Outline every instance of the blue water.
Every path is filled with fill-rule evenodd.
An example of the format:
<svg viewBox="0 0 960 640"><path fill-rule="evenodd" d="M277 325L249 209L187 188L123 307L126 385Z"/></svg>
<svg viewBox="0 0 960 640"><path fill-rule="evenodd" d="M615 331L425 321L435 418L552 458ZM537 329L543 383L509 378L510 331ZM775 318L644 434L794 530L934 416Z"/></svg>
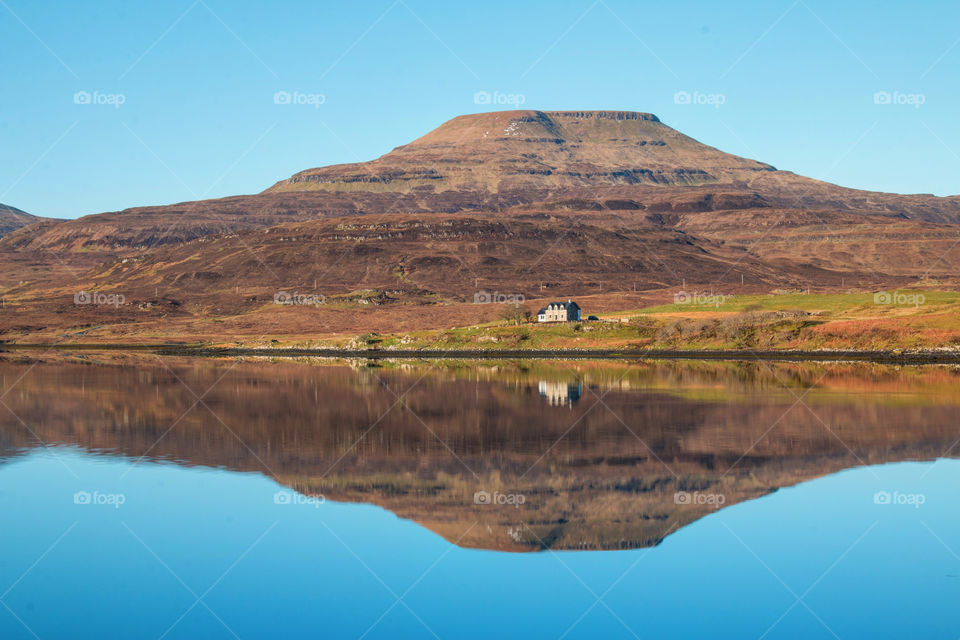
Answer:
<svg viewBox="0 0 960 640"><path fill-rule="evenodd" d="M17 638L733 638L957 638L960 633L960 461L906 463L850 470L718 511L669 536L659 547L632 551L505 553L461 549L414 523L375 506L335 503L276 504L275 494L286 489L259 475L93 456L74 449L35 450L0 467L0 638ZM923 504L874 504L876 491L922 496ZM74 504L74 494L84 490L104 501L123 504Z"/></svg>

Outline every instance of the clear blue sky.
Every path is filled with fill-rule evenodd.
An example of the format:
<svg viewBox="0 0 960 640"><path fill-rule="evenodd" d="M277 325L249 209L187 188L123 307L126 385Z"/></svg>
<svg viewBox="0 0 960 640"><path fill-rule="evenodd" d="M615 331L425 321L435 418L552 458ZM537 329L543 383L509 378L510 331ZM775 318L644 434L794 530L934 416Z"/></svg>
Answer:
<svg viewBox="0 0 960 640"><path fill-rule="evenodd" d="M640 2L623 0L436 2L424 0L379 0L367 2L229 2L225 0L108 1L102 2L0 0L0 76L3 88L0 125L0 200L41 216L71 217L134 206L255 192L305 167L372 159L460 114L494 109L474 102L477 91L522 96L524 109L623 109L655 112L666 123L706 143L809 176L863 189L944 194L960 194L960 127L956 126L960 91L960 6L955 2L856 2L773 0L742 2ZM275 104L276 92L285 91L306 104ZM704 104L678 104L674 95L683 90ZM875 103L879 91L890 93L890 104Z"/></svg>

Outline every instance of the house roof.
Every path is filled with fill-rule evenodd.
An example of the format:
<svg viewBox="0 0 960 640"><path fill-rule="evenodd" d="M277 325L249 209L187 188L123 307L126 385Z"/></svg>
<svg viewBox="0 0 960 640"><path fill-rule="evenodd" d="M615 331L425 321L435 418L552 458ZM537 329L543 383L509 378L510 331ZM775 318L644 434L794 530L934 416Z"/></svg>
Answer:
<svg viewBox="0 0 960 640"><path fill-rule="evenodd" d="M572 301L565 302L555 301L557 302L552 302L547 306L552 307L562 307L567 309L578 308L579 310L579 305Z"/></svg>

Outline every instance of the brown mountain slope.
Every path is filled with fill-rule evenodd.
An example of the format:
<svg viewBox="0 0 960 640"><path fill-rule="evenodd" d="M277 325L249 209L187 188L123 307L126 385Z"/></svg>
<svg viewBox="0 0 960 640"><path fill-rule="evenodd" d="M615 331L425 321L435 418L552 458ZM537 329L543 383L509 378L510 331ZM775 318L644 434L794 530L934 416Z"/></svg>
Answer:
<svg viewBox="0 0 960 640"><path fill-rule="evenodd" d="M35 249L63 251L141 249L321 217L393 213L454 213L462 211L498 211L519 205L572 200L595 203L611 200L629 202L632 208L656 211L735 209L754 206L757 201L776 207L809 208L960 223L960 197L940 198L928 195L900 195L851 190L775 169L769 165L722 152L673 130L651 114L621 111L549 112L507 111L461 116L373 161L305 170L259 194L131 209L94 215L51 225L0 243L0 250Z"/></svg>
<svg viewBox="0 0 960 640"><path fill-rule="evenodd" d="M279 291L307 291L332 297L352 311L337 317L336 331L350 331L357 311L379 307L469 302L480 289L535 298L673 289L692 283L730 292L733 285L757 289L908 286L920 282L951 285L960 266L960 199L856 191L805 178L701 144L644 113L511 111L459 117L374 161L305 171L259 194L113 212L66 221L40 219L0 238L0 290L7 312L0 312L0 335L22 336L103 322L101 311L72 304L75 292L93 290L123 293L131 321L167 323L168 335L192 335L196 326L174 330L176 318L199 324L215 315L231 316L245 328L236 335L263 334L257 316ZM422 311L421 328L447 326L444 313ZM475 308L462 314L468 324L491 316Z"/></svg>
<svg viewBox="0 0 960 640"><path fill-rule="evenodd" d="M100 281L149 286L176 286L194 293L209 291L210 279L225 279L231 283L267 286L289 283L301 286L318 279L326 290L336 294L364 288L424 291L456 299L472 298L477 278L485 283L531 293L540 283L564 282L567 288L585 289L588 282L596 286L596 278L634 275L646 286L666 286L670 268L718 276L737 256L709 242L694 243L681 232L647 223L607 227L584 223L571 215L533 217L477 216L429 216L422 219L393 215L334 219L282 225L229 238L206 240L162 252L158 251L141 260L122 261L94 277ZM757 266L756 277L774 279L777 274ZM195 260L200 251L209 257L204 261Z"/></svg>
<svg viewBox="0 0 960 640"><path fill-rule="evenodd" d="M544 112L540 111L506 111L456 117L428 134L373 161L306 170L271 187L268 191L320 189L335 191L350 190L386 190L403 191L415 189L496 192L644 184L669 185L691 185L748 181L755 172L774 171L773 167L727 154L702 144L666 126L653 114L619 111Z"/></svg>
<svg viewBox="0 0 960 640"><path fill-rule="evenodd" d="M701 143L664 124L653 114L624 111L534 111L527 110L475 114L456 117L424 136L373 161L309 169L277 183L265 193L318 190L333 192L468 192L478 199L494 193L503 199L500 206L546 199L557 199L561 193L595 200L615 194L619 197L635 197L640 203L669 201L678 194L636 187L726 185L726 190L747 194L760 193L776 206L812 206L865 213L893 214L939 222L960 222L960 197L940 198L929 195L903 195L853 190L779 170L767 164L729 154Z"/></svg>
<svg viewBox="0 0 960 640"><path fill-rule="evenodd" d="M197 300L239 288L269 297L272 292L292 287L322 291L326 295L342 295L358 290L391 291L396 299L434 295L433 302L470 301L479 287L538 297L554 290L567 295L585 295L605 290L655 289L680 286L683 281L731 284L734 279L767 285L798 287L839 285L842 277L847 285L868 287L884 282L904 283L924 275L949 279L960 266L960 258L949 250L960 241L960 227L891 219L867 220L854 214L836 214L834 225L825 227L815 213L767 208L688 214L673 219L631 211L579 211L414 217L402 215L351 217L285 224L225 237L208 238L115 261L83 274L90 287L120 287L128 291L173 290Z"/></svg>
<svg viewBox="0 0 960 640"><path fill-rule="evenodd" d="M14 207L0 203L0 238L1 238L16 230L44 219L34 216Z"/></svg>
<svg viewBox="0 0 960 640"><path fill-rule="evenodd" d="M831 290L898 288L937 278L943 285L955 284L960 262L960 227L890 218L872 218L850 213L837 214L833 225L824 227L817 212L758 207L750 209L686 213L650 213L640 210L518 210L496 214L354 216L292 223L123 254L75 252L62 255L44 251L21 251L3 264L5 309L0 310L0 338L31 341L94 333L104 340L120 340L139 335L152 342L165 336L200 340L392 332L468 325L496 319L500 305L473 304L475 295L484 291L535 299L589 296L596 310L596 295L615 295L621 303L603 303L605 311L637 308L637 291L657 292L661 300L686 287L736 294L768 292L775 288ZM74 295L82 290L123 295L124 305L74 305ZM273 304L279 292L326 297L320 307L289 307Z"/></svg>

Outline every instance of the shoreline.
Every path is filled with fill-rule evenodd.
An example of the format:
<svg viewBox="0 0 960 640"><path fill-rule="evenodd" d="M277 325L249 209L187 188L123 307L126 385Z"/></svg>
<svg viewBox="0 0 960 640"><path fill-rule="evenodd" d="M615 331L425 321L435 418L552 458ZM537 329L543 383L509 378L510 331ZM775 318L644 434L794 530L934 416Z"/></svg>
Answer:
<svg viewBox="0 0 960 640"><path fill-rule="evenodd" d="M241 347L217 347L208 345L163 343L147 344L108 343L46 344L42 343L0 343L0 352L27 351L127 351L152 353L157 355L207 357L290 357L355 358L372 360L393 359L465 359L469 360L522 359L689 360L773 361L871 362L879 364L910 365L937 364L960 364L960 350L824 350L820 351L727 349L703 350L642 349L638 350L596 349L575 350L571 349L436 350L301 348Z"/></svg>

